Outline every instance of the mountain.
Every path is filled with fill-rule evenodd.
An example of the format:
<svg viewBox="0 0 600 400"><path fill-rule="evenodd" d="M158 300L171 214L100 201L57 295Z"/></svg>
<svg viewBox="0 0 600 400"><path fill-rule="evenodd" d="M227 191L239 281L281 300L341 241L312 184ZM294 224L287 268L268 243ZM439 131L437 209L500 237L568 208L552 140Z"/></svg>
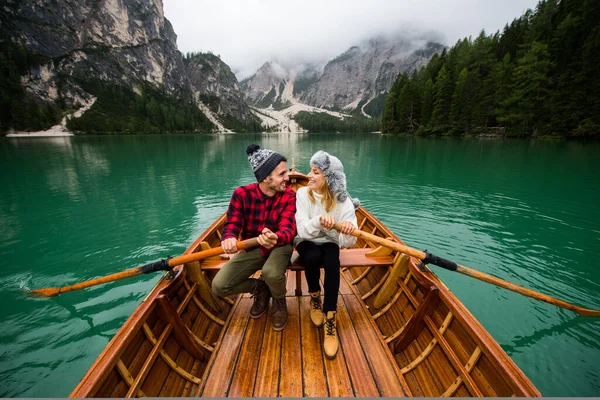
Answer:
<svg viewBox="0 0 600 400"><path fill-rule="evenodd" d="M296 102L299 95L311 84L317 81L321 68L312 64L302 64L289 68L289 69L275 62L266 62L255 74L245 79L240 82L241 88L245 95L248 102L252 105L259 108L267 108L271 106L274 108L282 108Z"/></svg>
<svg viewBox="0 0 600 400"><path fill-rule="evenodd" d="M210 53L198 53L184 56L185 71L194 99L206 113L213 113L228 128L237 131L251 130L255 131L260 129L260 122L253 114L245 101L243 92L241 90L236 77L228 65L223 62L220 58Z"/></svg>
<svg viewBox="0 0 600 400"><path fill-rule="evenodd" d="M321 76L303 92L300 98L302 102L313 106L337 110L359 110L363 112L370 102L387 94L400 72L411 72L427 64L432 55L443 50L444 45L428 42L423 48L413 49L412 42L379 38L370 40L362 45L352 47L344 53L327 63Z"/></svg>
<svg viewBox="0 0 600 400"><path fill-rule="evenodd" d="M244 101L235 76L228 75L229 68L216 57L200 56L209 59L210 69L206 63L190 61L186 63L176 44L176 35L169 21L165 18L161 0L58 0L41 2L37 0L6 0L0 10L0 38L3 60L2 73L12 79L2 77L2 110L0 130L16 129L33 130L46 127L63 114L93 102L91 109L78 120L71 120L71 126L77 129L101 132L149 132L226 130L227 126L251 126L257 122ZM201 94L211 99L213 106L208 108L203 102ZM223 87L202 83L203 80L223 83Z"/></svg>
<svg viewBox="0 0 600 400"><path fill-rule="evenodd" d="M440 52L446 47L439 43L378 37L352 47L342 54L329 61L323 68L312 65L299 65L288 69L274 62L267 62L252 76L242 81L241 86L248 102L255 107L264 108L271 106L276 109L298 102L314 107L373 116L381 115L385 98L400 72L411 72L427 64L432 55Z"/></svg>

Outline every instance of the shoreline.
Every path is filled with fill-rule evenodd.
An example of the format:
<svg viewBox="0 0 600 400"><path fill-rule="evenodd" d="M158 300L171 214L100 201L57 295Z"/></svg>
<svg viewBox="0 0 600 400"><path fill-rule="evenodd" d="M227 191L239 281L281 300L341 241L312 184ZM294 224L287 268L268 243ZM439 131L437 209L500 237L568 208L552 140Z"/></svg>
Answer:
<svg viewBox="0 0 600 400"><path fill-rule="evenodd" d="M96 97L92 96L82 107L71 114L63 117L60 123L51 127L47 130L30 132L22 131L12 131L5 136L7 137L63 137L74 136L74 134L66 128L67 119L72 117L79 118L88 110L89 110L96 100Z"/></svg>
<svg viewBox="0 0 600 400"><path fill-rule="evenodd" d="M58 126L55 126L45 131L26 132L19 131L7 134L6 137L9 138L37 137L65 137L74 136L74 134L68 131L60 129L62 126L58 129L54 129Z"/></svg>

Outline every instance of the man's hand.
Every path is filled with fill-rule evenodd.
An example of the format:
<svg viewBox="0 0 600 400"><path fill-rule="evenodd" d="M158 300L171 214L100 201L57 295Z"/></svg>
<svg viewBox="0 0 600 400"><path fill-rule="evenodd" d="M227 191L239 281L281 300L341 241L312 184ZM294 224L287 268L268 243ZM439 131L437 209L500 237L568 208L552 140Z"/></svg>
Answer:
<svg viewBox="0 0 600 400"><path fill-rule="evenodd" d="M278 240L278 236L270 230L268 228L264 228L262 232L258 237L258 243L262 246L268 249L272 248L277 244Z"/></svg>
<svg viewBox="0 0 600 400"><path fill-rule="evenodd" d="M324 228L328 230L332 229L336 221L335 220L333 216L325 214L324 214L319 217L319 220L321 224Z"/></svg>
<svg viewBox="0 0 600 400"><path fill-rule="evenodd" d="M344 234L349 235L354 231L355 227L350 221L345 221L341 223L341 227L340 232Z"/></svg>
<svg viewBox="0 0 600 400"><path fill-rule="evenodd" d="M225 254L232 254L237 252L238 251L237 246L237 242L238 242L236 238L230 238L226 239L221 242L221 246Z"/></svg>

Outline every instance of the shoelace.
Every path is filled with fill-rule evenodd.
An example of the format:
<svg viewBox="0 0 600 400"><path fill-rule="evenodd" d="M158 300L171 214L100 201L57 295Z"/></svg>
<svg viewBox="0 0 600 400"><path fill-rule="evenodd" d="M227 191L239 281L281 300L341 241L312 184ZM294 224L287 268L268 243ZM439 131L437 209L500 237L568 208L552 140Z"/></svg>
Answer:
<svg viewBox="0 0 600 400"><path fill-rule="evenodd" d="M334 335L335 331L335 328L334 319L326 319L325 324L326 331L326 335L330 336Z"/></svg>
<svg viewBox="0 0 600 400"><path fill-rule="evenodd" d="M321 304L318 298L312 298L310 299L311 307L315 310L320 310L321 308Z"/></svg>
<svg viewBox="0 0 600 400"><path fill-rule="evenodd" d="M263 297L267 298L270 294L268 291L264 291L259 289L254 294L253 292L251 297L256 301L260 298Z"/></svg>
<svg viewBox="0 0 600 400"><path fill-rule="evenodd" d="M273 311L274 313L280 311L282 311L284 308L284 301L286 300L278 300L274 299L272 306L273 307Z"/></svg>

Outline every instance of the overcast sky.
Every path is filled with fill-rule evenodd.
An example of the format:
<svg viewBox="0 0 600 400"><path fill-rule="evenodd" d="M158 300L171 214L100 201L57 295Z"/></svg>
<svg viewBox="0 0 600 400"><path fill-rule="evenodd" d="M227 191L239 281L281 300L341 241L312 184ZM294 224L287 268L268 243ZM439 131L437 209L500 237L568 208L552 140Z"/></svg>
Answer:
<svg viewBox="0 0 600 400"><path fill-rule="evenodd" d="M277 0L163 0L165 16L172 24L177 35L177 46L183 53L193 51L210 51L221 56L222 60L230 66L240 80L252 74L266 61L277 61L283 64L326 61L340 54L362 40L380 34L399 34L436 40L451 47L458 39L469 36L476 37L483 28L488 35L502 29L505 24L520 16L529 8L535 8L538 0L299 0L295 1Z"/></svg>

